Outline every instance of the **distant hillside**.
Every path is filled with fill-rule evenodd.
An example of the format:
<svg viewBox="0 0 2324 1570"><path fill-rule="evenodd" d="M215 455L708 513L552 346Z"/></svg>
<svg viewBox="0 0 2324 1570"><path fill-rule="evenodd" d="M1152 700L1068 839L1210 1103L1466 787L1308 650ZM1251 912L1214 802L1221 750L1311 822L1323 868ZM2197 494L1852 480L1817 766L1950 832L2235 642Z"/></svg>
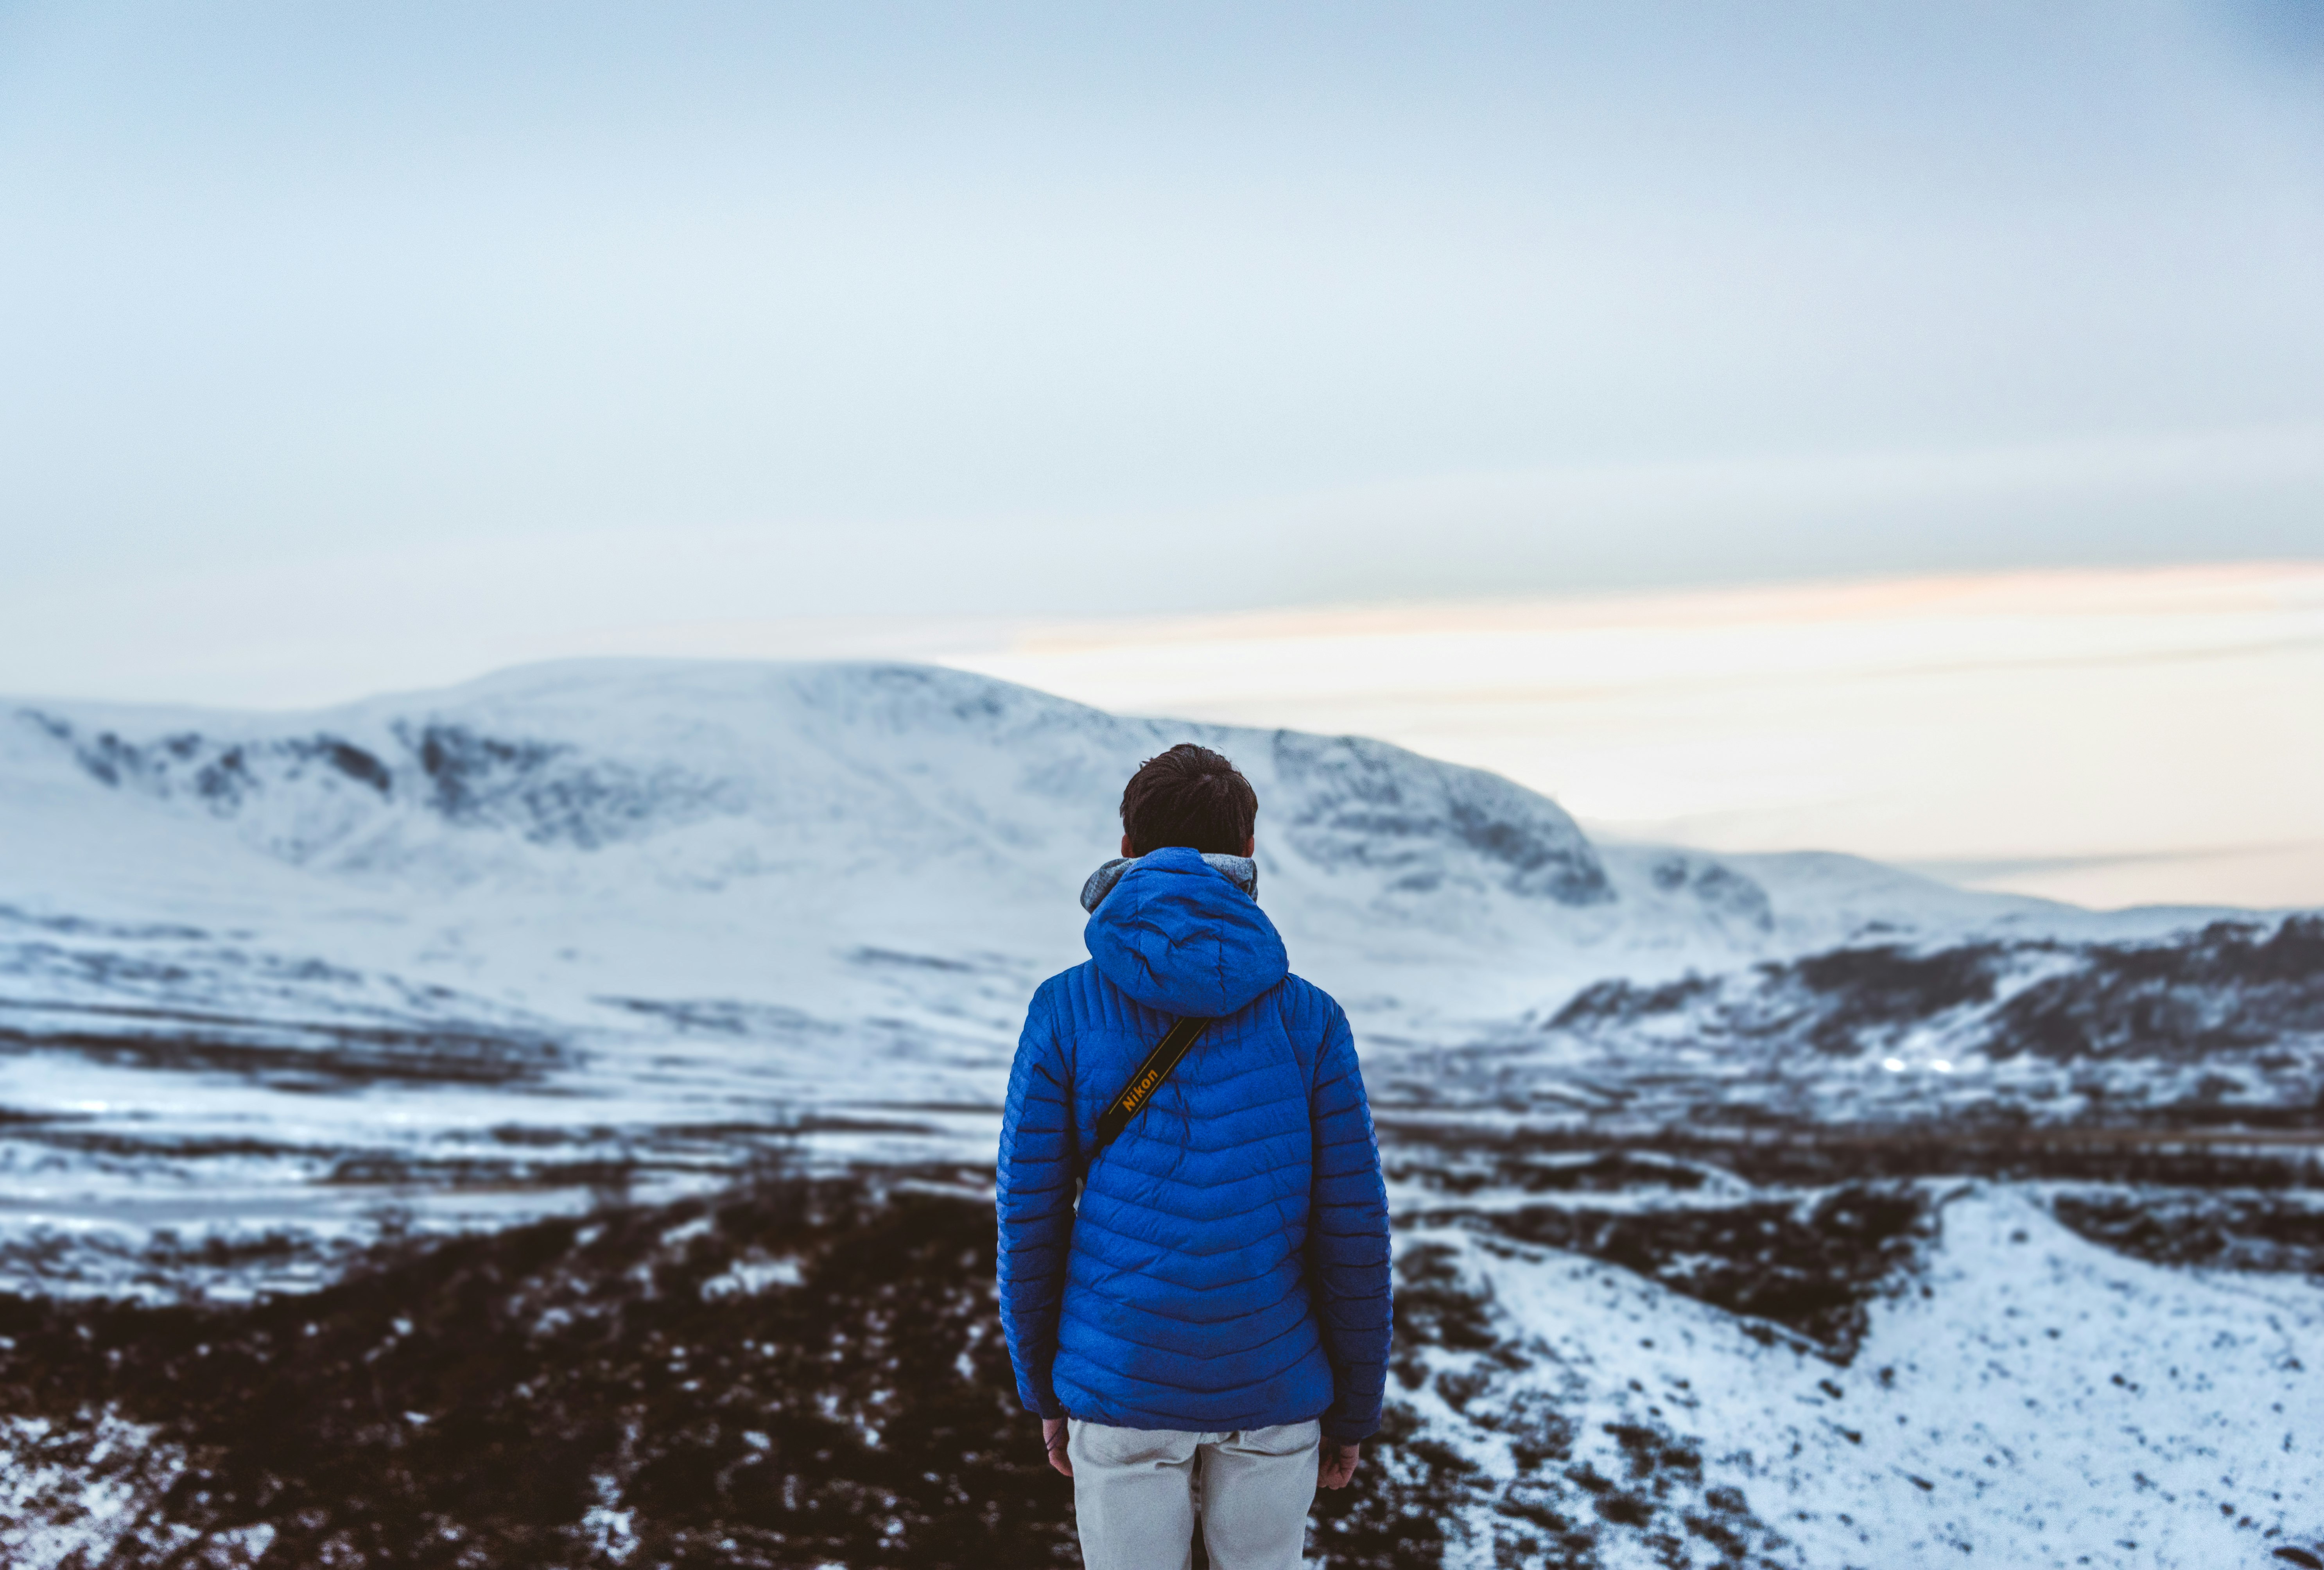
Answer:
<svg viewBox="0 0 2324 1570"><path fill-rule="evenodd" d="M1665 847L1594 845L1554 803L1501 779L1369 741L1123 718L973 675L908 666L591 662L519 670L461 688L286 716L0 702L0 1168L32 1172L76 1225L143 1215L165 1194L238 1196L208 1224L362 1214L384 1192L511 1213L606 1181L694 1184L796 1136L852 1156L982 1155L1027 997L1044 975L1081 961L1079 886L1119 843L1118 792L1140 760L1189 739L1232 756L1259 792L1260 900L1284 930L1295 965L1346 1002L1381 1108L1409 1113L1665 1123L1923 1113L2027 1098L2027 1072L1999 1046L1959 1053L1961 1073L1877 1067L1886 1043L1976 1019L2004 1027L2025 977L2084 974L2092 1030L2112 1041L2139 999L2103 980L2127 942L2190 956L2234 948L2190 911L2101 917L2039 902L1967 894L1842 856L1725 858ZM2223 1071L2117 1050L2107 1081L2274 1110L2310 1078L2306 1037L2278 1068L2264 1042ZM2194 968L2172 995L2189 1018L2233 1015L2242 971ZM2097 1082L2045 1047L2043 1085Z"/></svg>
<svg viewBox="0 0 2324 1570"><path fill-rule="evenodd" d="M920 667L613 662L526 669L456 689L287 716L18 702L0 712L0 820L10 842L36 848L9 868L0 900L40 913L199 920L203 903L227 910L260 889L300 913L299 937L359 965L427 972L431 952L521 965L545 948L605 949L622 992L656 991L655 930L692 928L699 961L722 947L742 973L768 964L803 984L827 953L908 932L939 949L995 949L1070 964L1080 917L1071 897L1090 868L1114 850L1120 786L1144 756L1192 739L1232 755L1259 790L1263 897L1294 939L1296 962L1330 967L1343 951L1561 971L1560 949L1620 937L1757 953L1775 931L1777 913L1765 888L1728 864L1686 852L1602 855L1555 804L1502 779L1370 741L1121 718L984 678ZM309 908L345 913L352 900L420 937L400 947ZM519 988L538 1003L573 991L540 977Z"/></svg>

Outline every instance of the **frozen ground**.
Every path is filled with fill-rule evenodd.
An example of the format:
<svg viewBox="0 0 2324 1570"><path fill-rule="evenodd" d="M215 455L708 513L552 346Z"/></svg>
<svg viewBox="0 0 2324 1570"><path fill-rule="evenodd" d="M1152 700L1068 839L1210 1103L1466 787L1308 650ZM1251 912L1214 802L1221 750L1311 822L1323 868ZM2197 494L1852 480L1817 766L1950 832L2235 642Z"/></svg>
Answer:
<svg viewBox="0 0 2324 1570"><path fill-rule="evenodd" d="M1261 892L1296 966L1349 1005L1396 1181L1405 1338L1394 1435L1373 1493L1326 1519L1317 1547L1349 1563L2324 1564L2324 918L2199 910L2100 915L1964 893L1836 855L1756 858L1591 844L1554 804L1492 778L1368 742L1126 720L962 673L899 667L591 663L523 670L448 692L284 716L0 704L0 1280L134 1349L153 1334L106 1315L215 1315L231 1340L274 1308L438 1233L518 1236L539 1216L624 1214L762 1180L939 1166L972 1188L989 1162L998 1099L1024 998L1080 953L1073 894L1113 844L1112 799L1139 759L1183 738L1226 750L1253 778L1261 799ZM115 1543L125 1564L162 1553L152 1473L78 1518L61 1481L82 1477L98 1429L18 1399L12 1563ZM193 1421L124 1393L75 1390L115 1448L197 1464ZM280 1510L211 1521L215 1562L300 1538ZM732 1261L736 1302L817 1290L781 1261ZM687 1563L812 1563L784 1529ZM884 1555L884 1526L846 1562L951 1563Z"/></svg>
<svg viewBox="0 0 2324 1570"><path fill-rule="evenodd" d="M1408 1280L1417 1258L1442 1299L1423 1311L1471 1317L1472 1346L1446 1336L1400 1367L1418 1418L1477 1468L1469 1556L1650 1565L1744 1558L1804 1566L1941 1564L1956 1555L2015 1565L2239 1564L2314 1538L2318 1479L2324 1476L2324 1385L2311 1371L2324 1347L2324 1304L2311 1285L2157 1268L2097 1247L2059 1224L2036 1194L1977 1182L1836 1196L1860 1214L1898 1205L1914 1221L1856 1313L1799 1318L1813 1334L1786 1334L1635 1270L1532 1240L1571 1233L1509 1216L1425 1218L1403 1238Z"/></svg>

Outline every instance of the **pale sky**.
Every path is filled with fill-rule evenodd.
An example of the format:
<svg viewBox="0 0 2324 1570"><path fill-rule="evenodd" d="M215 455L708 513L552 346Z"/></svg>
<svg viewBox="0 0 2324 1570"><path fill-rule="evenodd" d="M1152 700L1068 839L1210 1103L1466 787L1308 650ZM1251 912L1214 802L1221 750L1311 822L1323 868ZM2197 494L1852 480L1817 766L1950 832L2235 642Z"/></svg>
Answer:
<svg viewBox="0 0 2324 1570"><path fill-rule="evenodd" d="M2158 567L2324 561L2324 12L2310 0L1362 5L170 5L0 2L0 693L286 706L454 681L513 662L584 652L853 652L1014 658L1056 623L1321 614L1353 603L1458 621L1471 604L1632 604L1634 596L1768 594L1808 617L1823 585ZM2218 849L2218 835L2002 836L1936 827L1904 841L1783 811L1784 795L1664 800L1619 759L1601 771L1544 727L1578 723L1571 708L1416 730L1382 686L1378 726L1574 794L1590 817L1744 849L1775 832L1961 868ZM1844 716L1862 647L1803 633ZM2248 816L2212 769L2172 813ZM1701 627L1639 659L1737 652ZM2296 660L2253 688L2324 702ZM1254 691L1273 724L1323 707ZM1942 732L1970 749L2016 744L1975 726ZM1518 665L1584 646L1519 639ZM1919 800L1851 773L1835 790Z"/></svg>
<svg viewBox="0 0 2324 1570"><path fill-rule="evenodd" d="M1913 867L1952 882L2110 908L2147 903L2324 906L2324 563L2040 572L1118 621L1018 629L1001 647L962 651L945 661L1124 712L1375 736L1503 774L1555 798L1597 835L1732 852L1832 848Z"/></svg>
<svg viewBox="0 0 2324 1570"><path fill-rule="evenodd" d="M2310 2L1116 6L5 4L0 6L0 690L292 704L435 680L687 618L1154 613L1907 572L2324 555L2324 23Z"/></svg>

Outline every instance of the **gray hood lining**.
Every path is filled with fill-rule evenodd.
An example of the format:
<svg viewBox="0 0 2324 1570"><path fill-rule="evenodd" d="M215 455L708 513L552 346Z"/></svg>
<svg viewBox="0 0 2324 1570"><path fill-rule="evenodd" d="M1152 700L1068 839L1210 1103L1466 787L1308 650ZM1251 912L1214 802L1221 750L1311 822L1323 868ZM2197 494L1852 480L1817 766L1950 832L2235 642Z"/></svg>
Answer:
<svg viewBox="0 0 2324 1570"><path fill-rule="evenodd" d="M1137 859L1118 857L1104 862L1086 881L1080 894L1082 908L1093 913L1123 875L1138 863ZM1258 869L1252 858L1204 852L1203 860L1227 878L1250 897L1256 898Z"/></svg>

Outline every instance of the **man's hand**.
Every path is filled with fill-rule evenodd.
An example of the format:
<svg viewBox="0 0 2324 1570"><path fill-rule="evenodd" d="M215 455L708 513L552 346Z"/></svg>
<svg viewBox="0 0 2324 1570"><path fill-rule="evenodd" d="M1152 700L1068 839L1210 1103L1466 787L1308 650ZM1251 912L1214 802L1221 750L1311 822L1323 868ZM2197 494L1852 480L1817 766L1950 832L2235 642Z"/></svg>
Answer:
<svg viewBox="0 0 2324 1570"><path fill-rule="evenodd" d="M1069 1478L1074 1475L1068 1450L1069 1436L1068 1419L1064 1418L1042 1419L1043 1440L1049 1464L1057 1472Z"/></svg>
<svg viewBox="0 0 2324 1570"><path fill-rule="evenodd" d="M1341 1444L1326 1439L1320 1447L1318 1483L1322 1488L1337 1490L1348 1485L1357 1469L1360 1457L1360 1444Z"/></svg>

